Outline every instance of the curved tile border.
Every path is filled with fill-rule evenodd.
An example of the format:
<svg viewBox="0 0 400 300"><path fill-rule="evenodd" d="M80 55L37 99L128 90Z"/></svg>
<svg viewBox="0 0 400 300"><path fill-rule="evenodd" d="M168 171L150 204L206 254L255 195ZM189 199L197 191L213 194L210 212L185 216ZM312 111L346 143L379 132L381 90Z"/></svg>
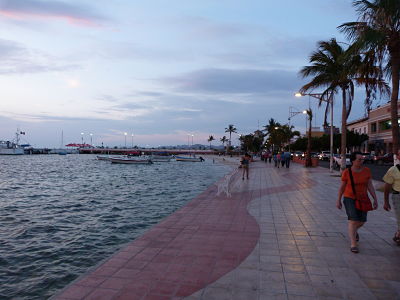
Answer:
<svg viewBox="0 0 400 300"><path fill-rule="evenodd" d="M294 182L277 187L257 188L252 190L245 185L237 192L233 192L230 198L223 195L216 196L217 188L214 184L182 208L153 227L140 237L129 244L91 272L80 278L61 292L55 299L138 299L164 296L166 299L174 297L180 298L188 296L210 284L237 267L252 251L258 242L260 234L259 226L254 217L249 214L247 206L250 201L262 194L278 193L282 191L295 190L311 187L315 183L308 179L288 174L287 179ZM237 171L232 180L241 183L241 176Z"/></svg>

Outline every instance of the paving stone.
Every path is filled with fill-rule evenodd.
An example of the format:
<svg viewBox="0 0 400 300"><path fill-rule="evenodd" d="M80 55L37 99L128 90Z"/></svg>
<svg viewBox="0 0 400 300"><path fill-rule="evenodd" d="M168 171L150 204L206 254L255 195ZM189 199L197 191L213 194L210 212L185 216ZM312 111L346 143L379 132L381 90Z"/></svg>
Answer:
<svg viewBox="0 0 400 300"><path fill-rule="evenodd" d="M220 300L316 299L330 300L345 299L400 299L400 247L395 246L391 239L396 226L392 213L379 209L370 214L367 222L360 230L360 254L350 253L345 210L337 210L334 204L341 178L331 176L328 170L320 168L307 168L294 164L288 169L276 169L270 164L256 162L251 165L251 180L243 182L238 174L232 175L231 198L224 195L216 196L217 188L212 186L179 210L156 225L116 254L58 295L54 299L80 299L88 296L115 300L155 298L154 299ZM378 199L382 203L382 193L378 192Z"/></svg>

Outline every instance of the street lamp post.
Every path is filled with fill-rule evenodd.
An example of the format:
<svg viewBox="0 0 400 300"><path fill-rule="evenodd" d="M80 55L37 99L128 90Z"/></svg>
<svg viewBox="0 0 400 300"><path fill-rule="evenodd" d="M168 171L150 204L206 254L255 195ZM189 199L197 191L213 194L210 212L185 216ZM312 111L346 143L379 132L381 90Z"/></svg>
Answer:
<svg viewBox="0 0 400 300"><path fill-rule="evenodd" d="M329 95L325 94L325 98L322 97L323 93L307 93L307 94L299 92L295 94L296 97L309 96L317 99L321 101L326 102L331 105L330 106L330 172L333 172L333 95L332 91Z"/></svg>
<svg viewBox="0 0 400 300"><path fill-rule="evenodd" d="M81 134L82 147L84 147L84 142L83 138L84 134L82 131Z"/></svg>
<svg viewBox="0 0 400 300"><path fill-rule="evenodd" d="M92 148L93 146L93 144L92 139L93 135L94 134L90 133L90 141Z"/></svg>
<svg viewBox="0 0 400 300"><path fill-rule="evenodd" d="M127 147L127 132L124 132L125 146L125 150Z"/></svg>
<svg viewBox="0 0 400 300"><path fill-rule="evenodd" d="M132 150L134 147L133 139L134 135L132 132L131 136L132 140Z"/></svg>
<svg viewBox="0 0 400 300"><path fill-rule="evenodd" d="M192 133L191 137L192 135L192 150L193 148L193 141L194 135Z"/></svg>
<svg viewBox="0 0 400 300"><path fill-rule="evenodd" d="M289 115L288 119L289 123L289 130L291 126L291 118L292 118L297 115L300 114L304 114L308 113L304 110L305 111L295 111L292 109L296 109L294 107L290 106L289 109ZM288 145L289 151L290 153L290 140L291 138L289 137Z"/></svg>

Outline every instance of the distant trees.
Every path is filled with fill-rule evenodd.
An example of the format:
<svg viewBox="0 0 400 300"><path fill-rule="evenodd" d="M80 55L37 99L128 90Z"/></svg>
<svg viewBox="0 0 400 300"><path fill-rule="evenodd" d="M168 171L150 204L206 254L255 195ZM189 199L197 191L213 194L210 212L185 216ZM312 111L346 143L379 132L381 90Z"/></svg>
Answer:
<svg viewBox="0 0 400 300"><path fill-rule="evenodd" d="M229 147L231 147L231 135L232 133L236 133L237 131L237 130L234 126L233 124L229 124L227 128L225 128L225 132L228 133L229 133Z"/></svg>
<svg viewBox="0 0 400 300"><path fill-rule="evenodd" d="M208 141L210 144L210 151L211 149L211 142L216 139L212 136L214 135L210 135L208 139Z"/></svg>
<svg viewBox="0 0 400 300"><path fill-rule="evenodd" d="M321 137L315 137L311 138L311 151L315 151L318 152L328 150L330 146L330 136L325 134ZM352 131L347 131L347 147L351 148L355 147L356 148L360 147L363 143L368 140L368 136L366 134L362 134L356 133ZM307 149L308 138L302 137L296 140L292 145L291 143L291 149L295 151L306 151ZM341 134L334 134L333 143L333 149L339 149L341 145Z"/></svg>
<svg viewBox="0 0 400 300"><path fill-rule="evenodd" d="M274 119L272 117L268 122L268 124L264 126L267 138L265 144L267 148L272 148L272 150L277 150L290 143L291 139L296 136L300 136L300 131L294 131L294 126L286 124L282 125Z"/></svg>
<svg viewBox="0 0 400 300"><path fill-rule="evenodd" d="M241 150L246 151L246 152L249 151L256 153L260 152L263 144L263 137L256 134L249 134L247 135L241 135L239 139L241 143Z"/></svg>

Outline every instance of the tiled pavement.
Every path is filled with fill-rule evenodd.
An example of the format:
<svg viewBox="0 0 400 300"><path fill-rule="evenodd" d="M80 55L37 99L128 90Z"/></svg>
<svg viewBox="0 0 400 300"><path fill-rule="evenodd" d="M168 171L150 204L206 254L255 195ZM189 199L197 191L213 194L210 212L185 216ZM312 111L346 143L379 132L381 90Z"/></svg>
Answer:
<svg viewBox="0 0 400 300"><path fill-rule="evenodd" d="M336 210L335 205L340 178L321 168L307 169L293 163L290 169L277 169L263 162L256 162L251 165L250 180L243 180L237 172L233 177L230 185L232 196L218 195L216 186L211 187L187 205L155 226L112 257L62 291L55 299L166 299L211 300L238 299L242 300L271 299L400 299L400 248L391 241L396 226L393 214L382 210L382 194L378 192L380 208L368 214L368 222L360 231L360 254L354 254L349 251L349 242L347 236L347 219L344 211Z"/></svg>

